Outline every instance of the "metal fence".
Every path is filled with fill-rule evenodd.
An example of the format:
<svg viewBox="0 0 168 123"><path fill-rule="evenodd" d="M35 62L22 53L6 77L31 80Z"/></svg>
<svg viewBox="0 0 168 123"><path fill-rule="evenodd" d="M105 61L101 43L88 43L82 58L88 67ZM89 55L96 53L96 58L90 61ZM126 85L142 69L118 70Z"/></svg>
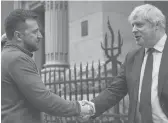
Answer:
<svg viewBox="0 0 168 123"><path fill-rule="evenodd" d="M82 99L90 100L94 98L96 96L102 91L112 82L113 78L112 74L112 70L109 66L105 65L99 61L96 65L93 61L92 64L88 64L84 65L81 63L78 68L77 64L76 66L75 64L73 68L66 69L66 68L51 67L53 68L46 68L41 72L41 76L47 88L51 89L51 91L63 98L67 100L84 100ZM103 115L97 118L93 121L91 122L102 123L112 123L112 121L115 123L124 123L127 121L128 105L128 97L126 96L122 101L114 107L103 113ZM48 123L77 123L77 121L75 117L67 117L69 118L61 117L56 117L45 114L45 122Z"/></svg>

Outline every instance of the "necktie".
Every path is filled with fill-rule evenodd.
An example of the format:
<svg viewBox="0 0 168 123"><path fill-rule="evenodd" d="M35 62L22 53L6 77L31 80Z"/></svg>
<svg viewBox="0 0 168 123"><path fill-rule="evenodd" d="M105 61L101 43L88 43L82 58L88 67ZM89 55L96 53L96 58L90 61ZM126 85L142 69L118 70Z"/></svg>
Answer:
<svg viewBox="0 0 168 123"><path fill-rule="evenodd" d="M153 62L153 55L152 53L154 52L154 48L149 48L147 52L148 54L148 55L145 68L144 75L142 83L142 85L140 99L140 105L139 110L141 114L141 117L142 123L153 123L152 118L151 102L151 92L152 78Z"/></svg>

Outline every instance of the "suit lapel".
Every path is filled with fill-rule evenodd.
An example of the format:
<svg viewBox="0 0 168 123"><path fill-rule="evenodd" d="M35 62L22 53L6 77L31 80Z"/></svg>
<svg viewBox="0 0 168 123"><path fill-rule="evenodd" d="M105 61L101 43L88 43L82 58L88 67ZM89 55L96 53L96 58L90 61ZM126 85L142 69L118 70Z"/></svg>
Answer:
<svg viewBox="0 0 168 123"><path fill-rule="evenodd" d="M136 85L137 84L139 84L141 69L141 68L144 56L144 48L142 48L138 51L140 52L137 52L137 55L136 53L133 67L133 72L132 70L133 74L133 80L137 81Z"/></svg>
<svg viewBox="0 0 168 123"><path fill-rule="evenodd" d="M167 69L168 61L168 38L167 41L166 41L162 56L160 67L159 71L158 84L158 96L160 97L162 90L162 89L164 85L164 83L166 80L165 79L167 75L168 77L168 67Z"/></svg>
<svg viewBox="0 0 168 123"><path fill-rule="evenodd" d="M142 63L143 62L144 52L144 48L141 48L135 55L135 57L133 65L132 69L133 68L131 76L132 76L134 84L133 82L133 99L132 101L133 113L134 111L133 115L137 114L135 113L137 105L138 99L139 85L140 76Z"/></svg>

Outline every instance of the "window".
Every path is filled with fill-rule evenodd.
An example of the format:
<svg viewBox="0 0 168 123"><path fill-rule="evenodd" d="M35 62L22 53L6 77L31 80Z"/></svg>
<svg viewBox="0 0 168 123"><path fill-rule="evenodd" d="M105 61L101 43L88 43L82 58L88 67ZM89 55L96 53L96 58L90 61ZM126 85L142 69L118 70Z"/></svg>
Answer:
<svg viewBox="0 0 168 123"><path fill-rule="evenodd" d="M88 21L87 20L82 22L81 23L81 36L84 37L82 36L87 36L88 34Z"/></svg>

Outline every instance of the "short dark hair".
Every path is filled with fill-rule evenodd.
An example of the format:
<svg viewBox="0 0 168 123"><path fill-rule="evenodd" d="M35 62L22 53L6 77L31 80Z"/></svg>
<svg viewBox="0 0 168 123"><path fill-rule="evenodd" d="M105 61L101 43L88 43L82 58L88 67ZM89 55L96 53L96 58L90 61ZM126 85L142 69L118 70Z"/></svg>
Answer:
<svg viewBox="0 0 168 123"><path fill-rule="evenodd" d="M14 34L14 33L18 27L18 23L19 24L23 22L25 22L26 19L37 19L38 15L37 17L37 14L30 10L19 9L15 9L15 10L11 12L8 16L5 21L5 28L6 34L8 39L11 40L13 38Z"/></svg>

